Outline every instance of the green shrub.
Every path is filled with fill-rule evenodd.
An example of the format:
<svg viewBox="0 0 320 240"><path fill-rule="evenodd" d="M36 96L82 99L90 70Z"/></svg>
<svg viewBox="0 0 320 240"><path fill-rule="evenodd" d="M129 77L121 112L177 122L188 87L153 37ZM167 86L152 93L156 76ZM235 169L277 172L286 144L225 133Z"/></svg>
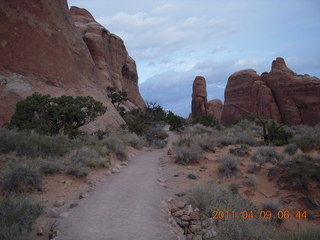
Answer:
<svg viewBox="0 0 320 240"><path fill-rule="evenodd" d="M106 88L108 97L111 101L111 102L119 113L123 116L124 114L124 108L120 106L127 101L127 93L121 91L115 87L110 87L110 86Z"/></svg>
<svg viewBox="0 0 320 240"><path fill-rule="evenodd" d="M226 155L219 158L219 163L218 170L220 175L225 177L229 177L236 174L239 170L238 167L239 159L233 156L229 155Z"/></svg>
<svg viewBox="0 0 320 240"><path fill-rule="evenodd" d="M142 138L138 136L134 133L121 133L120 136L121 140L127 144L128 145L132 147L137 149L141 149L142 148L144 144Z"/></svg>
<svg viewBox="0 0 320 240"><path fill-rule="evenodd" d="M179 130L180 129L184 126L185 122L185 120L181 117L177 115L176 116L173 112L169 111L168 111L165 121L170 125L170 129L171 131L175 130Z"/></svg>
<svg viewBox="0 0 320 240"><path fill-rule="evenodd" d="M33 95L28 97L24 100L20 101L16 104L16 111L8 125L11 128L16 128L19 130L25 130L29 131L33 130L40 134L53 135L57 135L62 131L70 136L74 136L78 128L96 119L97 117L102 115L106 112L107 108L103 106L100 102L96 101L90 96L85 97L79 96L75 97L69 96L62 96L57 98L46 95L42 95L38 93L34 93Z"/></svg>
<svg viewBox="0 0 320 240"><path fill-rule="evenodd" d="M2 183L4 191L13 192L23 192L35 189L40 190L43 177L38 168L29 160L20 158L18 159L11 159L11 161L7 163L6 167L2 173Z"/></svg>
<svg viewBox="0 0 320 240"><path fill-rule="evenodd" d="M36 218L41 214L42 208L39 204L36 203L32 200L28 198L20 196L21 197L15 197L11 196L11 197L0 200L0 240L12 240L25 239L23 240L31 239L31 227Z"/></svg>
<svg viewBox="0 0 320 240"><path fill-rule="evenodd" d="M135 134L142 135L148 128L148 123L147 123L145 118L144 117L144 113L142 110L138 109L135 109L127 113L123 116L123 118L125 121L129 131L132 132L137 133Z"/></svg>
<svg viewBox="0 0 320 240"><path fill-rule="evenodd" d="M186 164L191 163L195 163L199 162L202 156L202 152L200 147L196 145L192 145L187 147L186 146L176 147L175 150L175 162L177 163Z"/></svg>
<svg viewBox="0 0 320 240"><path fill-rule="evenodd" d="M193 124L201 124L208 127L214 127L219 129L220 127L219 122L213 118L213 116L201 113L199 114L194 118L196 119L193 119Z"/></svg>
<svg viewBox="0 0 320 240"><path fill-rule="evenodd" d="M283 155L279 153L273 148L269 147L264 147L266 148L259 148L252 156L252 160L262 165L267 162L270 162L274 164L282 160L284 157Z"/></svg>
<svg viewBox="0 0 320 240"><path fill-rule="evenodd" d="M272 143L277 146L281 146L287 144L288 144L290 138L292 138L293 134L285 129L284 126L284 125L277 124L276 122L272 121L267 124L267 135L265 139L268 142Z"/></svg>

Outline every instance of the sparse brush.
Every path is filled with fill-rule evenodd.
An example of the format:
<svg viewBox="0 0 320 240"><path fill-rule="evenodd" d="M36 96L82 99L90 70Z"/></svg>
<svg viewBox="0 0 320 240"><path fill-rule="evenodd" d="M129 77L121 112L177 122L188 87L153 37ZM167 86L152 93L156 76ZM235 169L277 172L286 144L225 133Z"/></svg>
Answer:
<svg viewBox="0 0 320 240"><path fill-rule="evenodd" d="M209 134L214 132L215 130L211 127L207 127L199 123L198 123L196 124L195 124L186 128L185 127L184 133L187 134L196 135L205 133L209 133Z"/></svg>
<svg viewBox="0 0 320 240"><path fill-rule="evenodd" d="M236 156L240 157L244 157L248 155L249 155L249 148L247 146L243 145L241 147L231 148L229 149L229 153Z"/></svg>
<svg viewBox="0 0 320 240"><path fill-rule="evenodd" d="M254 218L242 219L237 216L233 219L230 210L234 211L236 213L240 213L244 211L250 212L251 211L256 212L257 208L248 200L241 197L240 195L234 194L226 189L221 185L214 181L211 181L205 185L198 186L190 191L187 195L190 203L195 207L199 208L202 214L206 215L209 219L213 217L213 211L221 211L225 213L227 210L229 214L228 219L218 219L213 221L214 226L218 234L214 239L223 240L232 240L236 239L243 240L259 240L270 239L273 230L268 226L260 223L258 219Z"/></svg>
<svg viewBox="0 0 320 240"><path fill-rule="evenodd" d="M238 166L240 159L230 155L226 155L219 158L219 164L218 168L219 174L225 177L229 177L236 174L239 171Z"/></svg>
<svg viewBox="0 0 320 240"><path fill-rule="evenodd" d="M162 128L162 126L158 125L157 125L150 127L145 133L145 135L147 142L151 147L159 149L165 147L167 143L165 139L169 136L168 135Z"/></svg>
<svg viewBox="0 0 320 240"><path fill-rule="evenodd" d="M31 239L30 233L32 224L39 215L41 214L42 208L41 206L29 198L23 197L21 196L17 197L11 196L0 201L0 239L5 240L18 240L22 239L26 240Z"/></svg>
<svg viewBox="0 0 320 240"><path fill-rule="evenodd" d="M258 184L258 180L256 176L254 175L250 175L244 180L243 184L246 186L256 188Z"/></svg>
<svg viewBox="0 0 320 240"><path fill-rule="evenodd" d="M110 151L116 154L119 159L119 160L123 161L127 159L127 155L124 142L118 137L116 136L111 135L102 140L102 144L107 147Z"/></svg>
<svg viewBox="0 0 320 240"><path fill-rule="evenodd" d="M28 160L26 159L21 158L17 159L11 159L7 164L4 170L1 175L2 175L2 183L4 191L13 192L17 192L17 193L29 191L34 189L41 190L41 185L43 177L39 170L37 166Z"/></svg>
<svg viewBox="0 0 320 240"><path fill-rule="evenodd" d="M268 200L262 204L262 211L270 211L272 213L272 217L270 219L270 223L273 225L281 225L283 223L283 219L278 217L278 214L281 209L281 205L279 201L277 200Z"/></svg>
<svg viewBox="0 0 320 240"><path fill-rule="evenodd" d="M66 170L66 174L67 174L80 178L84 178L88 176L88 168L84 167L77 168L75 167L71 167Z"/></svg>
<svg viewBox="0 0 320 240"><path fill-rule="evenodd" d="M253 155L252 158L253 160L261 165L265 164L266 162L270 162L274 164L275 164L285 157L283 155L279 153L273 148L268 147L266 148L261 148L256 151Z"/></svg>
<svg viewBox="0 0 320 240"><path fill-rule="evenodd" d="M290 155L294 155L298 150L299 149L297 145L294 143L290 143L292 144L289 144L285 147L284 152Z"/></svg>
<svg viewBox="0 0 320 240"><path fill-rule="evenodd" d="M0 131L0 152L4 153L12 151L16 151L18 156L37 157L50 157L61 156L68 152L69 143L69 139L65 136L61 135L53 136L48 136L40 135L35 133L29 134L22 132L17 133L13 130L3 129L3 127Z"/></svg>
<svg viewBox="0 0 320 240"><path fill-rule="evenodd" d="M259 170L259 166L258 168L257 164L253 163L249 163L248 165L247 172L251 174L254 174L258 172Z"/></svg>
<svg viewBox="0 0 320 240"><path fill-rule="evenodd" d="M44 174L53 175L51 174L56 174L62 172L62 171L64 167L62 164L63 163L54 162L46 160L41 160L39 163L40 167L40 171Z"/></svg>
<svg viewBox="0 0 320 240"><path fill-rule="evenodd" d="M200 146L202 150L206 151L210 151L214 152L217 145L215 140L212 135L206 134L200 134L202 135L197 135L192 138L193 142L194 143Z"/></svg>
<svg viewBox="0 0 320 240"><path fill-rule="evenodd" d="M106 167L109 165L109 161L104 158L101 157L98 152L93 149L90 149L86 147L82 147L81 149L76 150L71 154L70 158L70 162L71 166L76 168L79 167L88 167L93 168L102 167Z"/></svg>
<svg viewBox="0 0 320 240"><path fill-rule="evenodd" d="M294 127L295 133L293 137L290 141L291 143L295 143L299 149L300 149L304 152L305 152L319 145L320 145L320 126L318 125L314 127L306 126L299 126L295 128Z"/></svg>
<svg viewBox="0 0 320 240"><path fill-rule="evenodd" d="M238 194L239 193L240 185L238 184L232 183L234 184L230 184L229 186L229 190L234 194Z"/></svg>
<svg viewBox="0 0 320 240"><path fill-rule="evenodd" d="M191 163L195 163L199 162L202 156L202 152L200 147L196 145L192 145L189 147L183 147L185 146L175 148L175 162L178 163L184 164Z"/></svg>

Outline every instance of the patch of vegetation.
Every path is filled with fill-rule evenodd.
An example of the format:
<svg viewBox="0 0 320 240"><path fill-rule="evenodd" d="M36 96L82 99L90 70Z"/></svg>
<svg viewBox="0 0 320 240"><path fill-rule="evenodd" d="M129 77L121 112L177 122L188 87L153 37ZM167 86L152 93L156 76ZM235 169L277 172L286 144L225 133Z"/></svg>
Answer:
<svg viewBox="0 0 320 240"><path fill-rule="evenodd" d="M80 168L81 167L85 167L94 168L103 167L105 168L109 166L109 161L108 161L104 158L101 157L98 152L93 149L85 147L81 147L83 148L76 150L71 154L70 159L71 166Z"/></svg>
<svg viewBox="0 0 320 240"><path fill-rule="evenodd" d="M248 165L247 172L251 174L254 174L258 172L259 171L259 167L255 164L257 163L249 163Z"/></svg>
<svg viewBox="0 0 320 240"><path fill-rule="evenodd" d="M245 208L247 212L254 211L254 212L258 209L248 200L243 198L239 195L236 195L226 189L221 185L214 181L210 181L208 184L199 186L188 193L188 199L193 206L199 208L202 214L203 214L210 218L213 218L213 211L224 211L222 212L233 210L236 212L241 213ZM258 240L262 239L263 240L270 239L273 233L270 227L262 223L257 218L246 218L248 219L237 218L233 219L229 216L227 220L226 218L214 220L216 231L219 233L215 239L222 240Z"/></svg>
<svg viewBox="0 0 320 240"><path fill-rule="evenodd" d="M218 121L213 118L213 116L202 113L200 113L195 117L197 118L193 119L193 124L201 124L208 127L211 127L219 129L220 127L220 125Z"/></svg>
<svg viewBox="0 0 320 240"><path fill-rule="evenodd" d="M232 194L239 194L240 185L238 184L233 183L229 185L229 190L230 190Z"/></svg>
<svg viewBox="0 0 320 240"><path fill-rule="evenodd" d="M287 182L295 189L301 191L306 191L308 190L308 186L310 181L313 180L320 182L320 168L319 163L315 161L316 160L311 157L306 155L299 155L293 159L293 160L289 162L288 161L286 167L285 165L287 176Z"/></svg>
<svg viewBox="0 0 320 240"><path fill-rule="evenodd" d="M202 156L202 152L200 147L196 145L193 144L189 146L180 146L182 147L177 146L175 149L175 153L176 153L174 157L176 163L185 164L191 163L195 163L199 162Z"/></svg>
<svg viewBox="0 0 320 240"><path fill-rule="evenodd" d="M17 158L15 159L11 159L7 162L6 166L1 175L2 181L2 185L4 190L10 192L14 192L19 193L24 192L31 191L35 189L37 190L41 190L41 185L43 176L36 165L29 160L22 158Z"/></svg>
<svg viewBox="0 0 320 240"><path fill-rule="evenodd" d="M120 105L123 104L127 101L127 93L121 91L115 87L110 87L110 86L106 88L107 92L107 95L109 99L110 99L112 104L113 104L116 109L120 114L122 117L125 113L125 110L123 106Z"/></svg>
<svg viewBox="0 0 320 240"><path fill-rule="evenodd" d="M252 174L248 176L247 177L244 181L243 184L246 186L256 188L258 184L258 180L256 176Z"/></svg>
<svg viewBox="0 0 320 240"><path fill-rule="evenodd" d="M88 168L86 167L71 167L66 170L66 174L80 178L84 178L88 176Z"/></svg>
<svg viewBox="0 0 320 240"><path fill-rule="evenodd" d="M85 97L80 96L74 97L70 96L52 97L48 95L42 95L38 93L34 93L34 94L21 101L16 104L16 111L11 120L7 125L10 128L15 128L19 130L34 131L40 134L47 135L57 135L62 131L67 135L74 137L79 134L78 128L89 123L105 113L107 109L99 102L89 96Z"/></svg>
<svg viewBox="0 0 320 240"><path fill-rule="evenodd" d="M170 126L170 130L172 131L176 130L180 130L185 124L185 119L179 116L174 114L172 111L168 111L166 116L166 120L165 120Z"/></svg>
<svg viewBox="0 0 320 240"><path fill-rule="evenodd" d="M270 147L265 147L263 148L259 148L252 156L252 160L260 164L261 165L265 164L266 162L270 162L274 164L278 163L280 161L284 158L284 156L276 151L274 148Z"/></svg>
<svg viewBox="0 0 320 240"><path fill-rule="evenodd" d="M151 126L145 133L145 136L147 141L151 147L159 149L165 147L167 143L166 140L168 136L168 134L163 130L161 125L153 125L155 126Z"/></svg>
<svg viewBox="0 0 320 240"><path fill-rule="evenodd" d="M226 155L219 158L219 163L218 170L220 175L225 177L229 177L236 174L239 170L238 167L239 159L231 155Z"/></svg>
<svg viewBox="0 0 320 240"><path fill-rule="evenodd" d="M13 130L2 128L0 130L0 152L5 153L9 152L16 151L18 156L25 156L34 158L37 157L54 157L61 156L68 152L70 146L68 138L62 135L52 136L45 136L34 133L28 134L25 132L16 132Z"/></svg>
<svg viewBox="0 0 320 240"><path fill-rule="evenodd" d="M313 148L320 145L320 125L318 125L314 127L306 126L298 126L294 128L294 135L290 142L296 144L298 148L305 152L312 149Z"/></svg>
<svg viewBox="0 0 320 240"><path fill-rule="evenodd" d="M26 240L31 239L31 227L36 218L40 215L42 211L42 207L38 204L32 200L28 198L20 196L19 197L15 196L15 197L11 196L0 201L0 240L15 240L22 239Z"/></svg>
<svg viewBox="0 0 320 240"><path fill-rule="evenodd" d="M249 155L249 148L247 146L243 145L239 146L241 147L230 148L229 151L230 154L240 157L244 157Z"/></svg>
<svg viewBox="0 0 320 240"><path fill-rule="evenodd" d="M290 155L294 155L298 150L299 149L297 145L294 143L290 143L292 144L289 144L285 147L284 152Z"/></svg>
<svg viewBox="0 0 320 240"><path fill-rule="evenodd" d="M282 210L280 202L276 200L268 200L262 204L262 211L270 211L272 213L272 217L270 219L270 223L273 225L278 225L278 226L282 224L283 223L283 219L278 218L278 213L281 209Z"/></svg>
<svg viewBox="0 0 320 240"><path fill-rule="evenodd" d="M127 159L126 145L125 144L120 138L115 135L110 135L108 136L102 140L102 145L107 147L111 152L115 153L119 160L124 161Z"/></svg>

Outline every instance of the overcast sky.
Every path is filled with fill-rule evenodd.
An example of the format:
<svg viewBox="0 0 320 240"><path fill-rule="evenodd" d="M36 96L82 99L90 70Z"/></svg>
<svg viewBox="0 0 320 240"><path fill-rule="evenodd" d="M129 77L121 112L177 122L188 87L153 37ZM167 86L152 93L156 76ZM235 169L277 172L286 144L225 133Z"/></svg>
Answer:
<svg viewBox="0 0 320 240"><path fill-rule="evenodd" d="M192 84L195 76L200 75L205 77L207 81L208 100L216 98L223 100L224 90L228 77L236 71L248 68L255 69L259 74L270 70L272 60L280 56L285 58L288 67L300 74L306 73L320 78L320 0L173 0L169 1L165 0L68 0L69 6L76 6L88 9L96 19L110 31L123 39L130 55L136 60L139 77L140 90L144 99L148 101L156 101L165 108L185 117L191 112L191 102Z"/></svg>

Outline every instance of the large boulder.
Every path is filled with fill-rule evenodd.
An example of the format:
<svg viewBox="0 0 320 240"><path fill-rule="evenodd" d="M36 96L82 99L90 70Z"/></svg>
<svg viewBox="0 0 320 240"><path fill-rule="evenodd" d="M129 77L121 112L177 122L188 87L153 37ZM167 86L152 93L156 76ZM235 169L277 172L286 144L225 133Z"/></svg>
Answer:
<svg viewBox="0 0 320 240"><path fill-rule="evenodd" d="M298 75L287 67L283 58L277 58L272 64L272 68L270 73L264 73L260 76L253 70L243 70L235 73L230 76L225 90L225 101L221 119L222 124L229 125L233 123L237 118L252 115L268 118L288 125L305 124L314 125L320 122L320 79L306 75Z"/></svg>
<svg viewBox="0 0 320 240"><path fill-rule="evenodd" d="M220 121L223 108L223 104L221 100L219 99L214 99L208 102L208 107L207 114L213 116L214 119L218 121Z"/></svg>
<svg viewBox="0 0 320 240"><path fill-rule="evenodd" d="M98 71L99 80L104 87L109 86L116 86L119 90L127 92L129 101L136 107L145 108L145 103L139 92L138 83L138 76L135 61L129 56L123 41L117 36L111 33L100 24L96 22L92 15L87 10L78 8L73 6L70 10L73 20L78 31L87 45Z"/></svg>

